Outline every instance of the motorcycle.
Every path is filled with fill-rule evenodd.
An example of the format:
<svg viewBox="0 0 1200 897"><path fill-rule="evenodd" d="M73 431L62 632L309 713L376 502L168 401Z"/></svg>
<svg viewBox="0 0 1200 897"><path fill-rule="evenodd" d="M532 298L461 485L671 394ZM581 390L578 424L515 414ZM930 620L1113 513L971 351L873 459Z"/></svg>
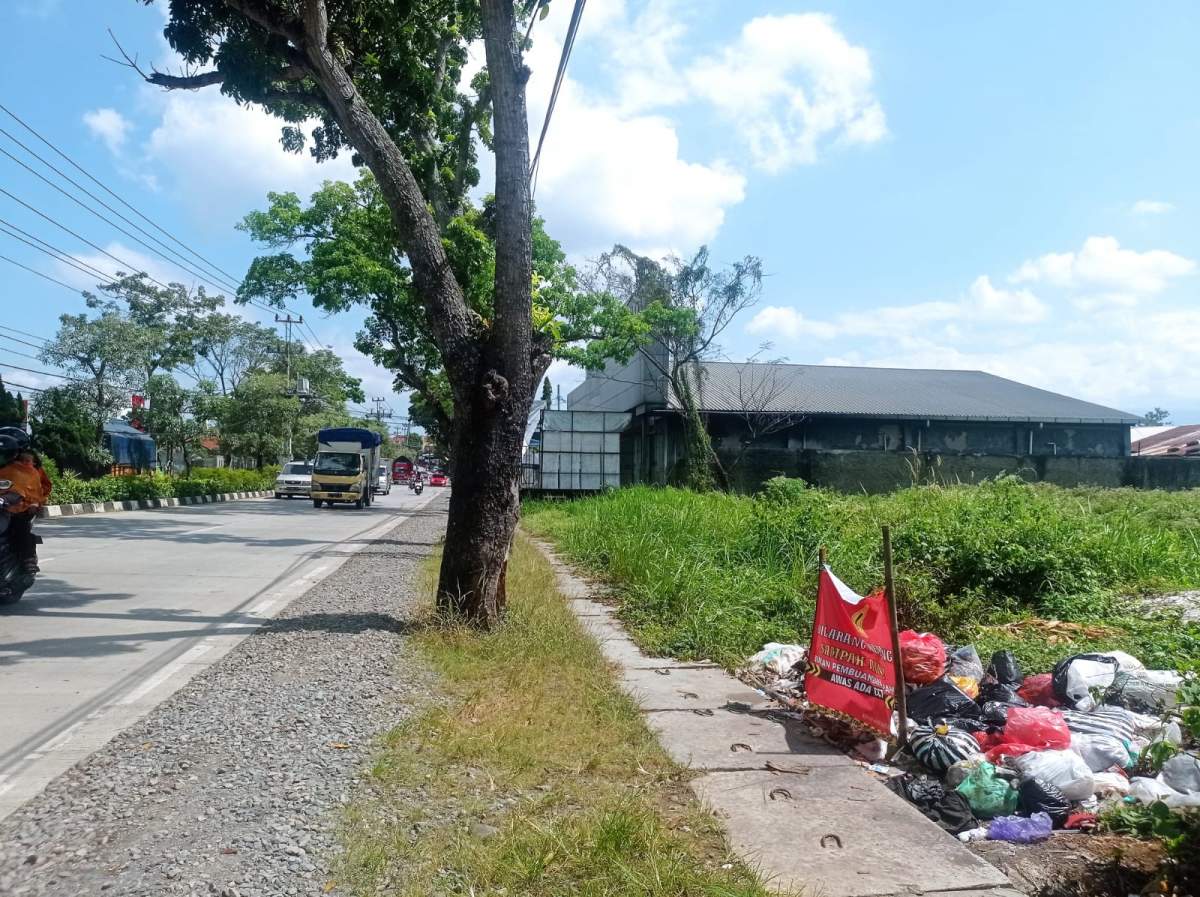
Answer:
<svg viewBox="0 0 1200 897"><path fill-rule="evenodd" d="M410 483L410 488L413 493L417 495L421 494L424 488L422 480L418 478L414 478Z"/></svg>
<svg viewBox="0 0 1200 897"><path fill-rule="evenodd" d="M12 482L8 480L0 480L0 605L15 604L34 583L36 575L26 570L7 537L11 524L11 516L8 508L21 503L23 499L20 495L12 491ZM34 540L36 544L41 544L41 538L35 535Z"/></svg>

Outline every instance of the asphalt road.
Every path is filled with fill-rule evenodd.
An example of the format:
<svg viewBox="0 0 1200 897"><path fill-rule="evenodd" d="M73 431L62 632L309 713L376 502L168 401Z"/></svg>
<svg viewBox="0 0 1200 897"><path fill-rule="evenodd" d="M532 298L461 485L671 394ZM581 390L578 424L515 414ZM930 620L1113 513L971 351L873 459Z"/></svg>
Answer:
<svg viewBox="0 0 1200 897"><path fill-rule="evenodd" d="M65 518L40 522L42 575L19 604L0 610L0 818L6 816L57 776L159 703L316 582L333 574L346 558L445 490L428 489L419 497L400 487L368 509L358 510L345 506L315 510L308 500L251 499L219 504Z"/></svg>

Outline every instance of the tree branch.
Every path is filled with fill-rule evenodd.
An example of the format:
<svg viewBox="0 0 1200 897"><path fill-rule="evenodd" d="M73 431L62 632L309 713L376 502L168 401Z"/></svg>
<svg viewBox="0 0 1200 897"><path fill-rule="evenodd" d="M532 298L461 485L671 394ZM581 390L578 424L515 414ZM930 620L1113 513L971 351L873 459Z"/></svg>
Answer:
<svg viewBox="0 0 1200 897"><path fill-rule="evenodd" d="M477 315L472 313L448 263L437 222L430 213L420 187L405 157L359 92L349 74L328 44L328 14L324 0L304 0L302 47L316 79L347 139L367 162L377 180L412 265L414 283L428 323L443 357L456 401L468 404L479 356L475 335L481 325ZM249 0L226 0L233 6Z"/></svg>

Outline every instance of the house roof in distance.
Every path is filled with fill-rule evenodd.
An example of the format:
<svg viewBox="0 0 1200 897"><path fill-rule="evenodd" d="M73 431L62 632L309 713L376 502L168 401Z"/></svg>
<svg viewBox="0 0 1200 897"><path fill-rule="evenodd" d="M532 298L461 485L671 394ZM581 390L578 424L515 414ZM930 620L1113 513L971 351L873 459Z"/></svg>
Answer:
<svg viewBox="0 0 1200 897"><path fill-rule="evenodd" d="M1131 449L1133 454L1148 455L1175 455L1183 457L1200 456L1200 424L1147 428L1134 428Z"/></svg>
<svg viewBox="0 0 1200 897"><path fill-rule="evenodd" d="M1135 424L1140 419L1136 415L1037 388L980 371L915 369L732 362L705 362L701 396L701 409L710 412L749 410L799 414L977 421Z"/></svg>

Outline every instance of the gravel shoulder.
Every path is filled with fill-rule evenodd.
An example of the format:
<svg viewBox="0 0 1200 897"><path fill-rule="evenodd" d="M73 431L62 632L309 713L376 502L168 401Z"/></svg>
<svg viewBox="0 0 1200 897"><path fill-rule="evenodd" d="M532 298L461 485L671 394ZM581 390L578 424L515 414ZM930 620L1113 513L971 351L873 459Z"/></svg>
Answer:
<svg viewBox="0 0 1200 897"><path fill-rule="evenodd" d="M340 815L379 736L428 704L435 690L432 675L407 649L407 633L419 605L419 566L445 530L445 499L437 499L349 559L333 576L317 585L134 726L50 784L46 790L0 824L0 895L112 894L117 895L213 894L244 897L326 893Z"/></svg>

